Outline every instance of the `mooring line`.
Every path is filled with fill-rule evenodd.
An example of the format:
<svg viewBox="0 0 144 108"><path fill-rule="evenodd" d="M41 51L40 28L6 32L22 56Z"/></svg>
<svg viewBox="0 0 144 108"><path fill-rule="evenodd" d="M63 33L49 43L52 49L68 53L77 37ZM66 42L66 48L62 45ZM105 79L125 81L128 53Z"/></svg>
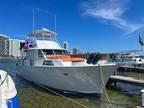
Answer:
<svg viewBox="0 0 144 108"><path fill-rule="evenodd" d="M109 98L105 85L103 77L103 73L101 65L99 65L100 69L100 73L102 81L104 88L105 93L107 101L109 102L109 106L112 108L113 108L113 106Z"/></svg>
<svg viewBox="0 0 144 108"><path fill-rule="evenodd" d="M74 100L63 95L57 92L46 87L37 83L34 83L39 86L40 86L45 89L46 89L51 92L66 99L84 108L89 108L89 107Z"/></svg>

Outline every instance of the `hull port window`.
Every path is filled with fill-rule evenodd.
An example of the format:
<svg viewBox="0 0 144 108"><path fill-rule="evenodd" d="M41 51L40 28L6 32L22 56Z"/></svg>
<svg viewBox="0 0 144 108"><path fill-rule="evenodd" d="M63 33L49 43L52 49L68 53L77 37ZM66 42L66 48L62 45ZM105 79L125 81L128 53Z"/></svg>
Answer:
<svg viewBox="0 0 144 108"><path fill-rule="evenodd" d="M44 65L54 66L53 62L51 61L44 61L43 64Z"/></svg>

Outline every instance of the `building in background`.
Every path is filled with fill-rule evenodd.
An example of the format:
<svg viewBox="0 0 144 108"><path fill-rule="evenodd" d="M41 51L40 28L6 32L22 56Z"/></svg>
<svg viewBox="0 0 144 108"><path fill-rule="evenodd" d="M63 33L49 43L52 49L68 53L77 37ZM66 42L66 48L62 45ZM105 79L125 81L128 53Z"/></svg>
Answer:
<svg viewBox="0 0 144 108"><path fill-rule="evenodd" d="M1 57L5 57L9 55L9 40L7 36L2 34L0 34L0 55Z"/></svg>
<svg viewBox="0 0 144 108"><path fill-rule="evenodd" d="M1 34L0 35L0 57L9 57L16 58L21 56L20 51L20 42L25 42L23 40L11 39L8 38L8 36Z"/></svg>
<svg viewBox="0 0 144 108"><path fill-rule="evenodd" d="M81 50L77 48L73 48L73 54L80 54L81 52L79 51Z"/></svg>
<svg viewBox="0 0 144 108"><path fill-rule="evenodd" d="M21 56L20 49L20 42L24 42L21 40L13 39L9 39L9 56L12 57L16 58Z"/></svg>

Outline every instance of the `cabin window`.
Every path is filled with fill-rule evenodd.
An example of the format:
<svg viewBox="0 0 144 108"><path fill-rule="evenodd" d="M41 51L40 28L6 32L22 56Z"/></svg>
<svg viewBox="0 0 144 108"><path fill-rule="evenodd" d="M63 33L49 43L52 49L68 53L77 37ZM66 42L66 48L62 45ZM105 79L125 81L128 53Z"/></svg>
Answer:
<svg viewBox="0 0 144 108"><path fill-rule="evenodd" d="M55 36L44 36L44 40L55 41L56 41Z"/></svg>
<svg viewBox="0 0 144 108"><path fill-rule="evenodd" d="M53 62L51 61L45 61L44 60L43 65L47 65L54 66Z"/></svg>
<svg viewBox="0 0 144 108"><path fill-rule="evenodd" d="M57 55L63 55L63 51L61 50L54 50L54 53Z"/></svg>
<svg viewBox="0 0 144 108"><path fill-rule="evenodd" d="M43 37L41 36L36 36L36 39L39 40L43 40Z"/></svg>
<svg viewBox="0 0 144 108"><path fill-rule="evenodd" d="M46 50L42 50L45 56L46 55L68 55L68 52L65 50L48 50L44 49Z"/></svg>
<svg viewBox="0 0 144 108"><path fill-rule="evenodd" d="M36 38L38 40L45 40L52 41L56 41L56 40L55 36L51 36L43 35L37 35Z"/></svg>
<svg viewBox="0 0 144 108"><path fill-rule="evenodd" d="M43 50L44 55L54 55L53 51L51 50Z"/></svg>
<svg viewBox="0 0 144 108"><path fill-rule="evenodd" d="M65 55L69 55L69 53L65 50L63 50L63 52Z"/></svg>
<svg viewBox="0 0 144 108"><path fill-rule="evenodd" d="M57 55L68 55L68 52L65 50L54 50L54 53Z"/></svg>

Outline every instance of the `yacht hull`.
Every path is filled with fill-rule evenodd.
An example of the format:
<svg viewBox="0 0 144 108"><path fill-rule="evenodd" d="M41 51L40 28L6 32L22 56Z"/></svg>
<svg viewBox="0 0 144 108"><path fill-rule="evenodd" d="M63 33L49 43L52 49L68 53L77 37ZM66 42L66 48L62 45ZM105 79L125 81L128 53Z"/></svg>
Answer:
<svg viewBox="0 0 144 108"><path fill-rule="evenodd" d="M116 65L114 64L106 64L101 66L102 71L100 71L100 67L99 65L79 66L69 66L53 67L49 67L31 66L24 66L23 63L19 62L18 64L14 61L10 61L4 62L5 60L3 62L3 64L16 72L17 72L18 75L23 78L34 83L48 87L55 89L72 92L88 94L102 94L104 89L105 85L110 77L116 70Z"/></svg>
<svg viewBox="0 0 144 108"><path fill-rule="evenodd" d="M87 94L91 93L102 94L104 89L105 85L110 77L114 72L114 65L101 66L102 70L102 73L100 70L100 66L90 66L64 67L47 67L29 66L22 66L18 65L16 68L17 72L17 74L25 79L35 83L49 87L56 89L60 89L61 90L74 92L81 93L87 93Z"/></svg>

